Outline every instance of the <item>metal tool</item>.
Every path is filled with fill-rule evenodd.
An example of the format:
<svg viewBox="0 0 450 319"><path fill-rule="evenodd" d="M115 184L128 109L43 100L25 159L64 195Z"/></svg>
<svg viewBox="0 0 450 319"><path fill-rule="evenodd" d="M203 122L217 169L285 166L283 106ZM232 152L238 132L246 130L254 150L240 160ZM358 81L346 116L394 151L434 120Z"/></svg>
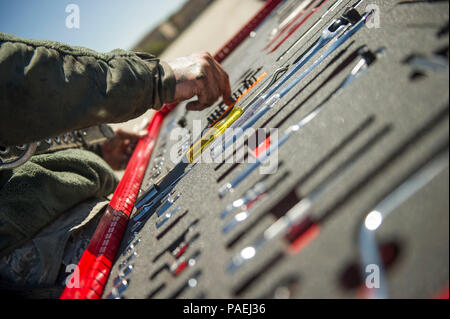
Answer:
<svg viewBox="0 0 450 319"><path fill-rule="evenodd" d="M219 118L215 122L211 124L202 132L200 136L187 153L187 160L192 163L197 156L202 152L204 148L210 144L216 137L221 135L228 127L227 123L231 123L234 121L242 114L243 110L235 106L241 98L242 98L255 86L265 77L267 76L267 73L263 73L247 90L243 92L235 102L221 114Z"/></svg>
<svg viewBox="0 0 450 319"><path fill-rule="evenodd" d="M198 270L172 295L168 298L170 299L174 299L180 296L185 290L189 289L193 289L197 287L199 278L201 276L202 272L201 270Z"/></svg>
<svg viewBox="0 0 450 319"><path fill-rule="evenodd" d="M293 48L303 41L303 39L319 25L325 18L328 14L332 12L341 4L343 0L339 0L330 8L317 20L315 24L310 27L302 36L287 49L278 57L276 61L278 62L282 60L285 56L291 52ZM359 1L352 6L353 8L357 8L362 1L365 1L363 0L357 0Z"/></svg>
<svg viewBox="0 0 450 319"><path fill-rule="evenodd" d="M265 46L263 50L267 49L287 31L306 11L314 0L305 0L300 3L297 8L293 11L275 28L271 31L270 36L271 38L269 43Z"/></svg>
<svg viewBox="0 0 450 319"><path fill-rule="evenodd" d="M288 39L295 33L297 29L298 29L311 17L324 5L329 1L327 0L321 0L316 2L312 5L310 10L302 20L296 24L289 30L288 34L283 37L270 51L269 49L269 53L273 53L274 52ZM269 45L271 45L276 41L272 41L274 42Z"/></svg>
<svg viewBox="0 0 450 319"><path fill-rule="evenodd" d="M83 254L78 264L80 269L81 287L71 288L66 287L60 298L64 299L71 298L100 298L103 292L105 284L97 281L98 276L108 276L111 270L110 262L119 248L117 243L122 239L127 223L140 186L144 177L144 173L155 144L163 119L177 106L176 102L169 105L164 105L161 110L155 113L148 127L149 135L139 142L123 176L114 194L109 206L114 212L103 216L88 249ZM278 5L283 0L268 0L261 10L232 38L213 57L220 63L231 54L236 47L240 45L255 28L263 23L266 18ZM105 256L105 249L108 253ZM157 289L155 293L161 291Z"/></svg>
<svg viewBox="0 0 450 319"><path fill-rule="evenodd" d="M267 102L255 113L244 121L242 116L236 123L236 127L230 127L232 134L228 134L221 147L217 147L211 148L211 156L213 160L219 156L238 139L251 127L271 109L276 106L279 101L294 87L299 83L330 55L342 45L356 32L362 27L367 19L370 15L370 13L366 13L359 23L345 33L334 42L323 55L320 56L314 63L292 82L279 93L275 95Z"/></svg>
<svg viewBox="0 0 450 319"><path fill-rule="evenodd" d="M156 224L156 228L160 228L172 217L179 211L181 210L181 206L179 206L174 209L174 210L169 213L166 214L164 218L159 222Z"/></svg>
<svg viewBox="0 0 450 319"><path fill-rule="evenodd" d="M139 209L151 200L157 195L160 190L158 185L156 184L152 184L146 192L142 195L136 201L135 207L138 209Z"/></svg>
<svg viewBox="0 0 450 319"><path fill-rule="evenodd" d="M271 77L270 81L262 88L248 104L249 105L253 104L254 103L271 87L278 81L280 77L284 75L289 69L290 65L286 65L282 67L278 69L277 69ZM215 139L211 144L210 149L213 150L217 147L219 143L223 143L221 139ZM228 110L227 110L221 118L227 116L226 112L228 112ZM214 155L214 152L210 154ZM205 133L207 132L202 132Z"/></svg>
<svg viewBox="0 0 450 319"><path fill-rule="evenodd" d="M125 257L134 251L139 243L141 242L141 239L137 238L133 238L133 242L129 244L129 246L127 247L122 255Z"/></svg>
<svg viewBox="0 0 450 319"><path fill-rule="evenodd" d="M190 225L175 241L154 258L153 263L157 262L162 256L168 252L170 253L170 255L177 259L183 255L189 247L190 247L199 239L200 235L199 233L196 233L189 238L188 239L188 235L192 234L196 229L197 225L199 221L198 219L193 222Z"/></svg>
<svg viewBox="0 0 450 319"><path fill-rule="evenodd" d="M238 211L232 220L230 221L223 227L222 232L226 234L233 230L236 226L243 222L252 214L254 210L253 206L264 198L277 187L277 185L284 181L289 174L290 173L286 172L273 183L269 185L265 180L261 181L257 183L254 187L247 191L243 197L235 201L224 210L221 214L221 218L224 219L232 213Z"/></svg>
<svg viewBox="0 0 450 319"><path fill-rule="evenodd" d="M172 207L175 202L181 197L181 194L174 191L166 195L159 207L156 211L157 216L160 217L168 210ZM145 224L148 219L151 215L147 214L147 210L146 213L142 214L136 219L134 224L130 231L133 233L139 232ZM176 210L170 214L167 214L165 219L159 223L156 224L157 228L160 228L172 215L176 213Z"/></svg>
<svg viewBox="0 0 450 319"><path fill-rule="evenodd" d="M162 207L156 211L158 217L161 217L167 210L171 208L176 201L181 197L181 194L179 193L175 193L169 195L166 201Z"/></svg>
<svg viewBox="0 0 450 319"><path fill-rule="evenodd" d="M327 52L332 49L330 53L334 51L334 47L338 47L360 29L364 25L366 20L372 13L372 11L365 14L361 17L355 8L348 8L340 18L334 20L323 32L316 44L304 54L302 58L293 66L291 70L281 78L275 86L253 103L241 108L235 106L228 116L222 121L216 124L210 132L201 137L188 152L187 159L192 163L198 155L201 154L204 148L225 132L228 128L233 129L239 128L265 104L270 105L274 105L298 83L306 74L291 84L279 94L273 95L295 74L318 52L334 38L338 36L338 39ZM329 55L320 60L316 61L318 64Z"/></svg>
<svg viewBox="0 0 450 319"><path fill-rule="evenodd" d="M297 123L289 128L283 136L276 142L274 142L268 150L255 159L255 163L249 164L245 170L236 177L233 181L222 186L219 190L219 196L224 197L236 187L273 154L285 143L288 141L291 136L299 131L314 119L324 108L329 100L338 94L362 74L376 59L376 55L371 53L370 51L364 51L362 54L362 58L351 71L350 73L336 89L323 101Z"/></svg>
<svg viewBox="0 0 450 319"><path fill-rule="evenodd" d="M306 227L312 225L311 215L315 204L326 191L337 183L341 176L345 175L358 159L377 143L380 137L385 134L387 128L383 128L361 147L353 153L327 177L305 197L293 207L283 216L281 217L264 231L262 235L257 238L252 245L246 247L233 257L227 268L228 272L233 273L244 264L255 257L257 253L264 245L278 237L289 234L292 229L301 229Z"/></svg>
<svg viewBox="0 0 450 319"><path fill-rule="evenodd" d="M340 18L336 19L325 28L315 45L305 53L299 61L280 79L276 85L254 103L243 108L245 112L245 116L241 117L232 127L240 127L243 122L244 122L252 115L267 101L270 96L271 98L277 100L271 96L273 95L317 53L333 39L341 35L347 37L349 37L361 28L370 13L366 13L362 18L355 8L348 8Z"/></svg>
<svg viewBox="0 0 450 319"><path fill-rule="evenodd" d="M398 187L375 206L371 212L366 215L361 225L358 239L360 256L362 261L361 265L361 269L363 277L367 276L366 267L370 265L374 265L378 266L379 272L379 286L371 289L373 293L370 297L377 299L384 299L389 297L388 285L376 238L376 233L388 216L415 194L424 187L449 166L449 153L448 149L444 152L437 156L409 177Z"/></svg>
<svg viewBox="0 0 450 319"><path fill-rule="evenodd" d="M134 266L132 265L130 265L124 269L121 271L120 271L119 275L115 278L113 282L114 286L117 286L133 272L134 268Z"/></svg>
<svg viewBox="0 0 450 319"><path fill-rule="evenodd" d="M234 101L232 105L225 107L224 103L219 104L219 106L207 116L208 124L205 130L210 128L227 115L236 103L240 100L260 81L268 74L264 73L258 78L255 76L263 69L261 67L254 70L251 69L244 73L244 74L239 81L239 87L233 91L232 97Z"/></svg>
<svg viewBox="0 0 450 319"><path fill-rule="evenodd" d="M189 247L193 247L191 246L200 238L200 234L197 233L190 239L186 241L182 241L176 248L175 247L171 253L174 258L180 258L186 251Z"/></svg>
<svg viewBox="0 0 450 319"><path fill-rule="evenodd" d="M155 187L156 192L151 189L147 197L144 197L139 203L139 207L137 211L135 216L132 218L134 222L138 221L151 211L151 209L155 207L155 205L168 198L173 189L181 179L185 177L195 166L197 164L193 164L193 165L187 168L186 171L177 178L168 186L164 189L158 191L159 188ZM146 202L146 198L148 199Z"/></svg>
<svg viewBox="0 0 450 319"><path fill-rule="evenodd" d="M225 208L220 215L221 218L224 219L234 212L240 209L245 210L249 204L255 200L260 196L265 193L268 189L267 185L263 182L259 182L244 194L244 196L236 200Z"/></svg>
<svg viewBox="0 0 450 319"><path fill-rule="evenodd" d="M122 298L123 293L128 289L129 285L129 281L124 279L121 279L120 281L115 284L112 290L106 297L106 299L118 299Z"/></svg>

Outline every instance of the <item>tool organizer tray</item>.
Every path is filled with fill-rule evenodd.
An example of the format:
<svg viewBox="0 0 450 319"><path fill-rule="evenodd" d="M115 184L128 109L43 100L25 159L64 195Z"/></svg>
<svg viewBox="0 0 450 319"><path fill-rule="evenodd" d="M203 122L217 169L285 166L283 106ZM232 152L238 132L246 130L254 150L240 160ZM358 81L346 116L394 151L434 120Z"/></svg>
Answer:
<svg viewBox="0 0 450 319"><path fill-rule="evenodd" d="M190 164L185 155L198 133L197 120L201 120L201 128L214 121L226 107L220 102L201 112L187 112L183 103L165 118L141 187L140 196L157 185L160 193L170 187L167 197L148 207L146 213L134 208L102 298L363 298L373 296L366 284L368 273L362 260L360 231L367 215L384 199L415 173L448 153L449 120L448 27L449 1L435 2L371 0L360 3L356 8L361 14L374 9L371 21L331 54L254 124L253 128L278 128L278 138L325 100L323 110L295 134L271 156L275 171L265 176L258 168L222 199L218 190L245 170L254 152L250 150L245 163L219 162ZM449 272L449 169L444 167L437 175L396 206L375 233L376 246L379 252L389 298L431 298L448 288ZM291 67L316 41L326 27L357 1L312 1L315 10L306 18L307 11L297 17L277 39L275 31L298 7L303 1L289 0L281 3L222 64L229 74L235 99L266 73L238 102L237 106L246 106L271 79L273 74L287 65ZM314 196L307 224L267 241L259 250L252 248L264 232L302 200ZM376 61L363 73L337 94L333 94L362 57L357 54L362 47L376 54ZM262 183L267 188L245 207L222 216L225 208ZM309 67L329 47L324 47L300 69L287 84ZM232 270L229 264L240 253L246 261ZM282 37L297 24L301 24L284 42ZM273 133L269 142L275 143L277 135Z"/></svg>

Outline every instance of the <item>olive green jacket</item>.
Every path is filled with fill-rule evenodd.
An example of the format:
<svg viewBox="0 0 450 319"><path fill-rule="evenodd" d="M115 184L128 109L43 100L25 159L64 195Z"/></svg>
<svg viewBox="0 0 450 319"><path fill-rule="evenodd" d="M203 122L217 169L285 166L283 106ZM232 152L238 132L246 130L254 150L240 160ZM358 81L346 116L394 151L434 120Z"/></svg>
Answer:
<svg viewBox="0 0 450 319"><path fill-rule="evenodd" d="M171 102L175 92L175 78L170 67L149 54L115 50L109 53L98 53L85 48L68 46L57 42L26 40L0 32L0 145L6 146L22 144L60 135L69 131L106 123L120 123L137 117L151 108L159 109L163 104Z"/></svg>
<svg viewBox="0 0 450 319"><path fill-rule="evenodd" d="M0 146L19 145L61 135L69 131L107 123L120 123L137 117L151 108L157 109L173 100L176 84L174 74L170 67L150 54L116 50L104 54L80 47L72 47L56 42L22 39L8 34L0 33ZM8 171L0 171L0 256L24 243L68 209L89 198L106 196L115 190L117 179L107 164L95 154L81 150L71 150L36 156L19 168Z"/></svg>

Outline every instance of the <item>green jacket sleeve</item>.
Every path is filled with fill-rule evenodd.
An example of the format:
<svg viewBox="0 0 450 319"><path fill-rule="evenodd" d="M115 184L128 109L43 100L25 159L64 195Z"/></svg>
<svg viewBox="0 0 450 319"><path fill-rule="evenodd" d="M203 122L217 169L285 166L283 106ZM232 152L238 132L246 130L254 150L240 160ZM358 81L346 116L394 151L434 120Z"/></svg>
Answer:
<svg viewBox="0 0 450 319"><path fill-rule="evenodd" d="M68 210L81 203L91 198L98 198L105 197L112 193L116 187L118 182L113 171L104 161L92 152L78 149L70 149L52 153L33 156L28 162L13 170L0 171L0 256L4 256L29 240Z"/></svg>
<svg viewBox="0 0 450 319"><path fill-rule="evenodd" d="M175 92L175 78L170 67L149 54L117 50L104 54L80 47L72 47L56 42L23 39L0 32L0 146L19 145L63 134L69 131L102 124L123 122L139 116L150 108L159 109L163 104L172 102Z"/></svg>

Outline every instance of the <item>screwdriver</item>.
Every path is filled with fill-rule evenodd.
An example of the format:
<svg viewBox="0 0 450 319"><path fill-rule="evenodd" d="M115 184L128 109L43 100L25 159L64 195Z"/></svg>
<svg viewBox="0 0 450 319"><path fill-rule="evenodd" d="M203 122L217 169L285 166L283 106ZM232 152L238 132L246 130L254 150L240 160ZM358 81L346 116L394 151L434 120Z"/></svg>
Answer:
<svg viewBox="0 0 450 319"><path fill-rule="evenodd" d="M259 97L263 95L269 88L275 84L277 80L287 72L289 68L289 65L287 65L278 69L277 69L271 77L271 79L255 96L248 104L250 105L252 104L259 99ZM221 139L216 139L211 145L210 149L215 149L215 148L221 141Z"/></svg>
<svg viewBox="0 0 450 319"><path fill-rule="evenodd" d="M354 34L362 28L368 18L371 14L371 12L365 14L357 24L352 28L347 31L334 42L332 44L325 53L320 56L315 62L290 84L279 93L273 96L272 99L265 103L262 108L244 121L241 116L239 129L234 129L224 142L221 148L217 147L211 148L211 156L213 160L221 154L251 127L283 98L294 87L299 83L330 55L341 46ZM231 128L233 128L234 124Z"/></svg>
<svg viewBox="0 0 450 319"><path fill-rule="evenodd" d="M339 0L330 8L317 20L315 24L310 27L301 37L286 50L278 57L276 61L278 62L284 59L284 57L290 53L292 49L300 43L301 43L304 38L311 32L324 20L327 15L331 13L341 4L342 0ZM359 1L351 7L356 8L363 0L357 0Z"/></svg>
<svg viewBox="0 0 450 319"><path fill-rule="evenodd" d="M190 149L187 154L187 159L191 164L203 150L203 149L216 138L222 134L223 134L226 129L244 113L244 109L236 107L237 102L242 98L257 84L265 77L267 76L267 73L263 73L249 88L245 91L243 93L223 114L229 114L224 118L219 118L209 129L206 133L202 135L198 141L194 143Z"/></svg>
<svg viewBox="0 0 450 319"><path fill-rule="evenodd" d="M362 74L376 60L376 55L364 48L366 50L362 52L362 58L351 71L350 73L336 89L323 101L296 124L288 128L285 134L265 152L255 159L255 162L251 164L231 182L224 185L219 189L219 196L223 198L243 181L257 168L282 146L283 144L287 142L292 135L299 131L316 117L323 109L327 104L330 99L339 94L350 84Z"/></svg>
<svg viewBox="0 0 450 319"><path fill-rule="evenodd" d="M198 155L203 151L203 149L219 136L223 134L227 128L234 129L241 126L265 103L269 105L275 105L281 98L280 94L272 95L276 92L314 56L318 52L334 38L346 30L346 26L356 24L349 32L350 36L362 27L364 23L361 23L372 13L366 13L363 20L355 8L348 8L340 18L336 19L325 29L317 42L292 68L289 72L282 77L274 87L269 90L270 91L257 99L254 103L242 108L234 107L228 116L222 121L218 123L188 151L187 159L192 163ZM298 82L293 85L288 86L288 89L282 92L286 95Z"/></svg>
<svg viewBox="0 0 450 319"><path fill-rule="evenodd" d="M274 36L271 40L262 50L266 50L282 36L293 24L297 22L298 19L302 17L304 13L306 13L309 8L310 10L310 5L313 4L313 0L304 0L298 7L278 26L270 33L274 35ZM277 31L280 30L279 32Z"/></svg>
<svg viewBox="0 0 450 319"><path fill-rule="evenodd" d="M321 1L316 1L308 14L298 23L294 25L294 27L289 30L288 34L281 39L273 48L269 50L269 54L274 52L291 36L295 33L297 29L301 27L305 22L319 10L320 10L322 6L326 4L329 0L319 0ZM275 41L273 41L272 45Z"/></svg>

